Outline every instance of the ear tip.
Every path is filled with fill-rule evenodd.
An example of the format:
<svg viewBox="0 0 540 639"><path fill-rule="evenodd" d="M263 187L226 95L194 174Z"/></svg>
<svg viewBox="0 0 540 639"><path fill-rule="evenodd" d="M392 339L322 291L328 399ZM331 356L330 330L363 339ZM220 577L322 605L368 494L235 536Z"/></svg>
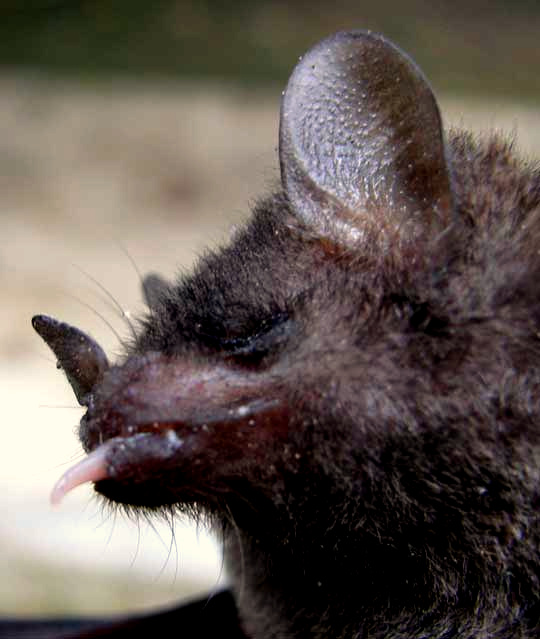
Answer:
<svg viewBox="0 0 540 639"><path fill-rule="evenodd" d="M287 87L283 94L285 102L294 91L293 87L309 84L313 80L315 74L319 79L328 71L336 79L336 72L343 78L349 76L371 84L373 76L384 76L393 70L399 75L405 71L421 78L423 82L428 82L421 70L411 57L402 49L383 35L375 31L358 29L337 32L318 42L300 58L289 79Z"/></svg>
<svg viewBox="0 0 540 639"><path fill-rule="evenodd" d="M396 64L416 67L413 61L400 49L381 34L367 30L350 30L337 32L318 42L301 57L292 72L282 98L282 115L292 107L297 108L299 102L306 105L315 97L320 97L320 87L327 87L327 97L339 98L341 90L350 87L359 92L370 91L374 76L378 77Z"/></svg>
<svg viewBox="0 0 540 639"><path fill-rule="evenodd" d="M301 58L297 67L314 57L319 56L325 52L331 56L336 54L341 55L346 54L349 47L351 49L350 53L356 55L361 54L363 50L368 50L373 51L374 47L383 50L399 51L404 56L404 52L401 49L383 35L375 31L358 29L356 30L348 30L338 31L318 42L305 53Z"/></svg>
<svg viewBox="0 0 540 639"><path fill-rule="evenodd" d="M385 38L382 34L368 29L352 29L348 30L343 30L335 32L315 44L310 51L322 47L327 47L331 46L335 43L340 44L344 42L370 42L381 41L390 44L390 41Z"/></svg>

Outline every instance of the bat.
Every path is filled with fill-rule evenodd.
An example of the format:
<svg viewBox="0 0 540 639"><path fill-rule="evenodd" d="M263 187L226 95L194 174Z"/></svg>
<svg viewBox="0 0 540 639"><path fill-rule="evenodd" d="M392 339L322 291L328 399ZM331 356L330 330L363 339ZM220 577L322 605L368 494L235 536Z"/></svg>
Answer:
<svg viewBox="0 0 540 639"><path fill-rule="evenodd" d="M497 135L478 137L463 131L445 131L432 89L417 64L385 38L367 31L340 32L315 45L296 65L282 98L279 138L280 189L259 201L229 244L202 257L191 273L171 282L150 274L142 285L147 307L134 340L113 364L93 338L77 328L39 314L32 325L54 353L85 412L78 433L87 456L64 474L52 491L54 502L82 483L92 482L99 496L131 512L191 516L205 521L220 539L231 585L228 591L154 615L121 619L5 620L0 635L14 637L123 637L144 629L165 637L237 637L247 639L369 639L532 638L540 635L540 179L537 166L520 159L509 142Z"/></svg>

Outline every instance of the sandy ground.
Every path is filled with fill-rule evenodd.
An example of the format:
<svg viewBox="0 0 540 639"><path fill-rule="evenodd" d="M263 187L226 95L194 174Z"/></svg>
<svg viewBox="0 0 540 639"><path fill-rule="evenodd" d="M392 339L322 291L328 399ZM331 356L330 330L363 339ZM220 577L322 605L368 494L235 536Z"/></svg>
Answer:
<svg viewBox="0 0 540 639"><path fill-rule="evenodd" d="M127 324L109 298L110 293L126 314L136 315L141 308L138 271L156 270L169 277L189 266L205 246L213 246L227 239L229 227L245 216L253 199L278 181L276 154L279 92L254 94L190 87L122 84L81 86L32 77L0 76L0 281L4 301L0 314L0 390L2 401L0 465L0 565L4 578L0 583L0 614L76 611L123 610L172 601L187 593L216 587L221 576L220 554L206 535L176 521L174 539L169 525L129 522L105 512L89 487L80 487L57 508L49 506L48 495L56 477L81 454L74 432L81 413L64 378L55 369L54 358L29 326L32 314L45 312L74 324L93 334L112 356L121 349L117 335L127 335ZM445 121L481 130L498 129L511 131L526 154L533 157L540 150L540 110L487 101L472 103L442 99Z"/></svg>

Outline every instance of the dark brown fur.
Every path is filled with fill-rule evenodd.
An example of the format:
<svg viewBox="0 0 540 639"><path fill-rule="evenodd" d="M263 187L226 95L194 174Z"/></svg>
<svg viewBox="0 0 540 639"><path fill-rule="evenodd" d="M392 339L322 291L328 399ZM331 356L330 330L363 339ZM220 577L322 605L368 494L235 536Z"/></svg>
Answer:
<svg viewBox="0 0 540 639"><path fill-rule="evenodd" d="M301 230L282 229L286 204L281 194L262 204L231 247L207 257L189 279L172 290L148 321L134 352L155 351L185 357L224 357L220 339L248 335L270 316L285 315L293 324L286 341L287 367L283 373L287 404L297 408L290 419L288 442L266 450L263 459L246 459L227 499L241 538L224 510L227 543L233 547L231 566L242 586L241 602L252 624L265 627L257 636L384 637L460 636L483 637L535 636L538 629L538 505L539 385L540 265L538 227L540 184L536 170L515 159L509 145L497 138L475 142L468 134L454 133L449 141L454 191L462 226L445 246L442 260L438 241L425 249L434 259L416 273L369 257L326 253L318 243L306 241ZM213 487L204 485L197 497L198 506L216 507ZM211 457L219 467L220 450Z"/></svg>
<svg viewBox="0 0 540 639"><path fill-rule="evenodd" d="M154 282L148 295L151 305L138 336L119 365L106 370L93 387L79 434L88 452L110 440L108 477L95 485L99 493L129 507L203 513L221 534L243 630L251 639L352 638L533 638L540 633L540 497L540 178L537 168L518 159L508 143L495 136L477 140L465 132L448 133L444 152L437 151L437 113L419 72L383 41L369 34L343 35L328 41L344 59L361 40L360 67L366 47L374 79L404 72L402 86L410 80L430 123L412 116L406 136L402 131L403 106L392 110L392 87L383 104L370 97L366 109L384 113L375 134L387 127L395 174L376 182L372 168L388 169L376 148L361 169L374 181L351 195L347 180L358 166L347 152L334 161L313 159L312 144L327 141L318 128L302 149L311 127L290 88L282 116L282 170L284 190L256 206L252 218L228 246L203 258L192 274L169 286ZM321 44L299 73L339 65L325 60ZM325 87L320 107L334 119L332 95ZM433 137L434 161L426 169L424 148ZM288 135L302 119L302 139ZM299 192L313 203L303 212ZM377 59L388 54L391 61L378 68ZM174 431L166 445L163 432Z"/></svg>

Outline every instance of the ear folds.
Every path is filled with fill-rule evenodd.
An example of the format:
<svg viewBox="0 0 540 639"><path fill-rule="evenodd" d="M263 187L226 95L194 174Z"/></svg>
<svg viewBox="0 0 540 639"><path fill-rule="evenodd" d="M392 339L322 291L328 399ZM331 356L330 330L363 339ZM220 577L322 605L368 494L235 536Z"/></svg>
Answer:
<svg viewBox="0 0 540 639"><path fill-rule="evenodd" d="M365 31L339 33L318 44L301 59L291 77L283 97L280 126L280 158L282 182L296 215L317 235L350 247L357 246L367 234L383 235L384 241L415 242L422 237L443 231L451 222L452 206L450 178L439 111L429 84L417 66L397 48L380 36Z"/></svg>

